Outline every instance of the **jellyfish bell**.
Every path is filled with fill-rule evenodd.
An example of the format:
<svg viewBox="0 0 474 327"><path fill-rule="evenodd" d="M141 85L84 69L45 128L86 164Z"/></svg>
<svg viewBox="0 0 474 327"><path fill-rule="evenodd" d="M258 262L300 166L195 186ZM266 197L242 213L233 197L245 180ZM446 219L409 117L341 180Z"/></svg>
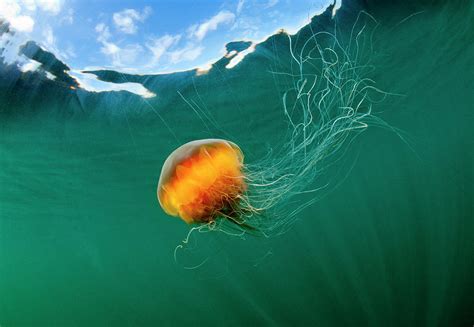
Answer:
<svg viewBox="0 0 474 327"><path fill-rule="evenodd" d="M240 197L246 189L246 185L242 171L243 165L243 154L239 147L230 141L219 139L206 139L189 142L181 146L171 153L163 165L157 188L158 201L165 212L170 215L179 217L187 223L207 223L215 220L219 217L226 217L231 218L236 215L238 205Z"/></svg>

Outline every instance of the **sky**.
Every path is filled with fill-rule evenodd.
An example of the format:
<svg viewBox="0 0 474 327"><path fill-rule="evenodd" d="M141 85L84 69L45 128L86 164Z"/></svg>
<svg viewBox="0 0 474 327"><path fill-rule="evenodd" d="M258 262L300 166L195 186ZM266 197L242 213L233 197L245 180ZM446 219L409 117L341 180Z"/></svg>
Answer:
<svg viewBox="0 0 474 327"><path fill-rule="evenodd" d="M308 22L308 19L326 7L330 0L138 0L0 0L0 17L9 22L11 27L16 31L18 41L35 40L45 49L52 52L74 70L96 69L103 68L132 73L144 74L177 71L203 66L216 60L225 54L225 44L232 41L249 40L255 42L261 41L281 28L293 33Z"/></svg>

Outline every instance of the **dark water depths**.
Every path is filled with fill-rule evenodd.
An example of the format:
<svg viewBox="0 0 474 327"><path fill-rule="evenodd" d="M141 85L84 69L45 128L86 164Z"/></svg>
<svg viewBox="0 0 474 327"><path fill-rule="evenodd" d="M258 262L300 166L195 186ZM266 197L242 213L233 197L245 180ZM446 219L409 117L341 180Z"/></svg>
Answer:
<svg viewBox="0 0 474 327"><path fill-rule="evenodd" d="M163 161L173 149L189 140L212 137L232 138L246 154L246 160L253 162L285 140L287 127L281 106L282 85L268 71L289 61L288 45L277 36L231 71L217 65L209 74L197 77L193 72L140 80L158 96L148 100L126 93L96 94L71 90L59 84L34 82L36 77L26 75L10 80L3 74L0 92L0 326L204 325L439 326L471 326L474 322L474 228L473 203L474 5L467 1L463 3L406 5L369 4L367 9L380 23L374 34L371 76L383 90L398 94L374 105L374 109L388 124L402 130L407 143L391 130L370 127L350 145L339 168L350 170L339 186L301 213L294 227L287 234L269 239L228 240L199 234L199 244L217 248L215 256L203 268L190 270L174 262L173 251L189 231L189 226L164 214L156 202L156 185ZM195 103L216 121L212 125L187 106L176 90ZM343 5L342 12L356 9ZM129 80L138 77L120 75ZM336 169L326 171L336 176ZM113 80L113 74L102 78Z"/></svg>

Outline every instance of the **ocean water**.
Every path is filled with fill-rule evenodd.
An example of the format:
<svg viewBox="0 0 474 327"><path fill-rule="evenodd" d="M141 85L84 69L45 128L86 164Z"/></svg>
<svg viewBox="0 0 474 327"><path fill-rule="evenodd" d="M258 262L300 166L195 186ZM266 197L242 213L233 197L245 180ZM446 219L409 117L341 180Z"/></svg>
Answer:
<svg viewBox="0 0 474 327"><path fill-rule="evenodd" d="M148 99L126 92L87 93L63 75L51 82L38 73L22 73L4 64L0 65L0 326L179 326L183 325L228 326L276 325L281 326L472 326L474 320L474 227L473 204L474 6L472 1L418 2L344 1L334 19L329 11L315 18L292 39L296 48L318 31L333 30L336 21L337 36L345 45L358 37L351 31L360 11L370 24L370 42L361 43L359 56L367 67L367 77L390 95L374 99L371 112L387 124L373 124L344 144L336 161L317 177L333 186L318 194L318 200L299 213L292 227L283 234L269 238L248 236L242 239L217 233L198 233L175 260L175 250L189 232L190 226L164 213L156 200L156 186L163 161L176 147L188 141L210 137L230 139L242 148L247 163L258 163L291 138L282 104L283 94L293 81L274 72L294 72L288 38L284 33L270 37L233 69L226 69L225 57L206 74L198 75L193 71L161 75L137 76L108 71L94 72L106 82L140 82L157 96ZM294 197L300 204L313 200L314 193ZM294 198L282 207L290 211L295 207Z"/></svg>

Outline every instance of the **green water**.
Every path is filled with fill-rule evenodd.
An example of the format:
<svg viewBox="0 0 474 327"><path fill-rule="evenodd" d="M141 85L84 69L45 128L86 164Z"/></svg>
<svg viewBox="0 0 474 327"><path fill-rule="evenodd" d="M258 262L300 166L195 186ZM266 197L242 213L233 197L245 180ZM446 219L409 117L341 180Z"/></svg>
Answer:
<svg viewBox="0 0 474 327"><path fill-rule="evenodd" d="M256 161L285 139L287 125L281 107L281 86L268 72L275 63L289 60L286 44L278 39L232 70L218 69L201 77L179 74L143 82L158 95L147 101L128 93L96 94L69 90L57 85L33 86L26 77L0 87L0 326L161 326L200 325L204 326L253 325L378 326L471 326L474 322L474 230L473 201L474 7L471 2L451 4L395 6L370 4L367 9L380 23L374 35L373 70L370 74L380 88L402 96L391 96L373 108L388 124L402 130L406 143L390 129L370 128L349 145L344 162L326 172L341 177L335 170L352 168L332 191L301 213L293 228L281 237L231 240L222 237L199 235L198 248L185 256L188 263L201 263L200 245L204 244L211 259L202 268L190 269L174 261L173 252L189 231L187 224L165 215L156 202L156 185L163 161L174 148L190 140L209 137L232 138L246 154L246 161ZM210 125L184 103L176 90L196 102L216 120Z"/></svg>

